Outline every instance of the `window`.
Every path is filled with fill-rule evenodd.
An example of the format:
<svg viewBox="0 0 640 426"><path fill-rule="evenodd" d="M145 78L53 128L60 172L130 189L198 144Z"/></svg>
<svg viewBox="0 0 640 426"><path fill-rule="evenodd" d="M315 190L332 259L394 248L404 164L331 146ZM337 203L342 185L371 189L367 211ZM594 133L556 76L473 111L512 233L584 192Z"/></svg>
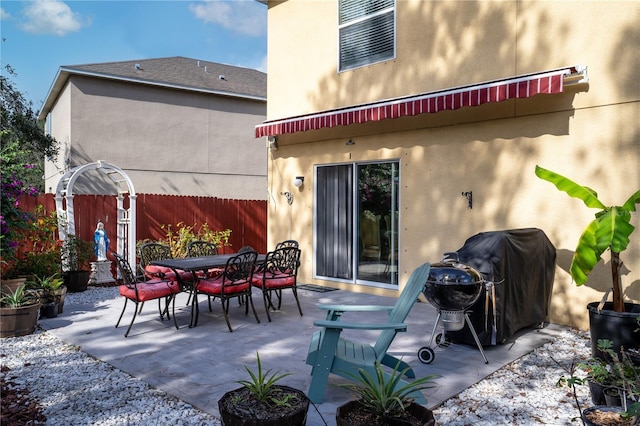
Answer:
<svg viewBox="0 0 640 426"><path fill-rule="evenodd" d="M339 72L394 58L395 54L395 0L339 0Z"/></svg>
<svg viewBox="0 0 640 426"><path fill-rule="evenodd" d="M399 210L398 187L398 161L326 166L317 166L316 171L316 180L317 184L315 233L316 237L316 276L370 285L397 286L398 221Z"/></svg>

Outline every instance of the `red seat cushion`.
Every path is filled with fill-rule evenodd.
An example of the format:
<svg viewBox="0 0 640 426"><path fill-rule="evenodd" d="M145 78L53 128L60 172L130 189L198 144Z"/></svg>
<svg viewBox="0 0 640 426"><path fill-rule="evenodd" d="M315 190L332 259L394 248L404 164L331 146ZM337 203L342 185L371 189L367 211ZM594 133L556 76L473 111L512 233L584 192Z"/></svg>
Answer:
<svg viewBox="0 0 640 426"><path fill-rule="evenodd" d="M147 265L145 268L145 275L150 278L161 278L167 280L176 281L176 275L173 269L166 267L159 266L153 265ZM184 281L189 281L193 279L193 276L191 272L180 271L180 278Z"/></svg>
<svg viewBox="0 0 640 426"><path fill-rule="evenodd" d="M295 277L287 274L275 275L271 278L268 274L263 284L263 277L254 277L253 281L253 285L260 288L274 289L279 288L290 287L294 286L296 282Z"/></svg>
<svg viewBox="0 0 640 426"><path fill-rule="evenodd" d="M212 279L205 279L198 281L196 286L196 290L203 293L215 295L221 295L223 286L222 287L223 278L224 277L220 276ZM226 284L224 288L224 294L233 294L243 292L247 290L250 285L249 281L239 283L232 285Z"/></svg>
<svg viewBox="0 0 640 426"><path fill-rule="evenodd" d="M160 298L175 294L180 292L180 288L176 281L151 280L139 283L136 284L138 296L137 297L137 301L142 302ZM136 291L133 285L130 286L126 285L120 285L119 290L121 295L132 300L136 300Z"/></svg>

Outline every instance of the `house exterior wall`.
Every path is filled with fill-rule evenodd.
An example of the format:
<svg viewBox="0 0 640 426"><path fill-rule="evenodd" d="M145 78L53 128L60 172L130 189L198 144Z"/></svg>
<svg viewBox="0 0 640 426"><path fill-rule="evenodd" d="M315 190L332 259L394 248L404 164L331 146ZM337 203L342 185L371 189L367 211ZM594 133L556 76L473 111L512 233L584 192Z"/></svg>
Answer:
<svg viewBox="0 0 640 426"><path fill-rule="evenodd" d="M412 270L423 262L440 260L444 252L459 249L467 238L479 232L506 229L536 227L544 231L557 249L557 265L549 321L588 329L586 303L600 299L610 282L608 254L583 287L574 286L567 271L578 237L595 212L534 176L536 163L597 190L605 204L621 204L640 187L640 87L636 76L640 70L640 33L637 29L640 7L638 2L547 2L453 1L396 1L397 55L396 59L341 73L337 72L337 2L269 1L268 119L277 119L540 71L579 64L588 65L589 87L568 88L560 95L544 95L452 111L278 136L278 150L269 153L269 247L283 239L296 238L304 249L299 281L390 295L396 291L317 279L313 274L314 217L314 171L314 166L396 158L400 161L400 283L405 283ZM622 277L628 299L640 301L640 230L634 231L628 249L621 256L629 272ZM468 210L463 191L473 191L473 208ZM289 190L295 199L290 206L280 194ZM302 188L293 187L294 176L305 176ZM640 214L633 214L632 225L640 228Z"/></svg>
<svg viewBox="0 0 640 426"><path fill-rule="evenodd" d="M63 94L65 101L61 106L59 100L51 112L51 133L56 139L69 142L70 150L68 158L71 167L101 160L105 160L123 169L132 180L138 193L154 193L172 195L187 195L242 199L266 199L266 147L256 146L252 130L254 125L265 117L265 106L263 102L94 78L76 75L72 75ZM113 185L106 183L97 185L95 179L91 182L93 193L108 193L114 190ZM47 186L55 191L56 180ZM59 109L63 104L64 108L61 114Z"/></svg>

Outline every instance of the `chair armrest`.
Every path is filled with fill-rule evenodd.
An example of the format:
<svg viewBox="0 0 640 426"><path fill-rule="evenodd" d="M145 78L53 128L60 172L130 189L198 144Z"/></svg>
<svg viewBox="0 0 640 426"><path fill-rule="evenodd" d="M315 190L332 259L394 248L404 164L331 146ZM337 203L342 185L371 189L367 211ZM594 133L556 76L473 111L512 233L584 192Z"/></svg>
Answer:
<svg viewBox="0 0 640 426"><path fill-rule="evenodd" d="M391 311L395 306L381 305L339 305L325 304L322 304L317 307L324 310L342 312L375 311Z"/></svg>
<svg viewBox="0 0 640 426"><path fill-rule="evenodd" d="M340 321L322 320L313 321L315 326L331 329L345 329L368 330L389 330L406 331L407 327L406 323L352 323Z"/></svg>

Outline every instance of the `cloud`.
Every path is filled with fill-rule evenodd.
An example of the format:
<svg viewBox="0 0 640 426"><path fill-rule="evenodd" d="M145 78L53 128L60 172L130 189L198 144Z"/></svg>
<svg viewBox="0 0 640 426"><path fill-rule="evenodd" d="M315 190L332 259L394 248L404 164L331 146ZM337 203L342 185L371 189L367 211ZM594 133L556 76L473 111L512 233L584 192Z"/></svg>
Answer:
<svg viewBox="0 0 640 426"><path fill-rule="evenodd" d="M9 13L4 10L4 9L0 7L0 20L10 19L9 18L11 17Z"/></svg>
<svg viewBox="0 0 640 426"><path fill-rule="evenodd" d="M255 1L243 0L224 1L212 0L207 0L203 2L189 4L189 9L197 18L202 20L206 23L218 24L230 30L243 34L251 36L261 36L266 35L267 17L267 11L266 6Z"/></svg>
<svg viewBox="0 0 640 426"><path fill-rule="evenodd" d="M83 23L82 17L77 13L73 12L67 4L58 0L39 0L30 2L23 11L23 14L26 19L20 26L24 31L35 34L51 34L59 36L63 36L68 33L77 31L91 22L86 21Z"/></svg>

